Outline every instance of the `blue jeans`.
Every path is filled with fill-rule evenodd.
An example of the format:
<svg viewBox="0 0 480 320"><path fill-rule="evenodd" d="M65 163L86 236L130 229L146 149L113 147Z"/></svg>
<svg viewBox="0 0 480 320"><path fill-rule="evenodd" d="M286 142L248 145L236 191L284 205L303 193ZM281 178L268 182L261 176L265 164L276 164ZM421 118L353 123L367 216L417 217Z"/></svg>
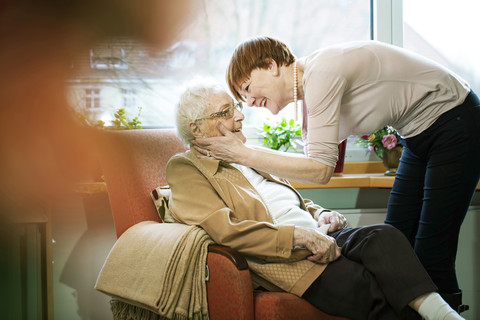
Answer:
<svg viewBox="0 0 480 320"><path fill-rule="evenodd" d="M455 263L459 232L479 180L480 172L480 100L472 91L463 104L443 114L434 124L417 136L403 140L404 149L389 200L385 223L393 225L405 234L423 265L442 293L451 293L459 291L455 270Z"/></svg>

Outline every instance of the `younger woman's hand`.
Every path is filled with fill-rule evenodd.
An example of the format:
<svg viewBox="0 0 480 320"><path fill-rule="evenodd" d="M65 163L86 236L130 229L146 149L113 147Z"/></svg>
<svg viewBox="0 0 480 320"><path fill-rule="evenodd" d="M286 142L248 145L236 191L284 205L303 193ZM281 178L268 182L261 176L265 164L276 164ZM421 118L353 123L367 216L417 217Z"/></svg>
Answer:
<svg viewBox="0 0 480 320"><path fill-rule="evenodd" d="M205 158L223 160L229 162L238 163L241 155L248 151L247 148L241 140L235 134L228 130L221 123L217 123L217 127L222 136L203 138L197 138L191 142L195 149L200 153L199 158Z"/></svg>
<svg viewBox="0 0 480 320"><path fill-rule="evenodd" d="M320 227L324 225L330 224L330 226L328 230L328 232L332 232L345 228L347 225L347 219L341 214L335 211L326 210L321 213L318 218L318 226Z"/></svg>

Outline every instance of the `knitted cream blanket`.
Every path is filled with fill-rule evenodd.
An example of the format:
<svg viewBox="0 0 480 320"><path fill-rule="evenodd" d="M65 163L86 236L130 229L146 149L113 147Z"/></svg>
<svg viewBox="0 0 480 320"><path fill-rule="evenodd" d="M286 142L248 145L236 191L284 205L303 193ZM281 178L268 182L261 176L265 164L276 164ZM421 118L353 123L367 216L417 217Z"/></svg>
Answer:
<svg viewBox="0 0 480 320"><path fill-rule="evenodd" d="M132 310L148 310L160 315L157 319L208 319L208 312L205 277L205 269L208 245L213 242L205 231L198 227L175 223L159 223L151 221L144 221L129 228L117 241L108 256L97 280L95 288L100 291L132 306ZM144 318L141 316L133 318Z"/></svg>

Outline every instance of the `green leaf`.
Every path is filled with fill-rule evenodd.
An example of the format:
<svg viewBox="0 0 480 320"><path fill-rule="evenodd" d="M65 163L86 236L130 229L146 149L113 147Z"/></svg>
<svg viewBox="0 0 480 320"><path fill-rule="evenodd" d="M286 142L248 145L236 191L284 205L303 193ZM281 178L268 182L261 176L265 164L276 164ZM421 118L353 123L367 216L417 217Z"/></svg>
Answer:
<svg viewBox="0 0 480 320"><path fill-rule="evenodd" d="M285 151L289 150L291 148L296 151L293 147L294 138L301 135L301 128L299 124L295 124L295 121L291 118L288 122L284 117L279 121L277 121L275 125L271 125L267 123L263 123L263 142L265 146L275 150L279 150L283 147Z"/></svg>

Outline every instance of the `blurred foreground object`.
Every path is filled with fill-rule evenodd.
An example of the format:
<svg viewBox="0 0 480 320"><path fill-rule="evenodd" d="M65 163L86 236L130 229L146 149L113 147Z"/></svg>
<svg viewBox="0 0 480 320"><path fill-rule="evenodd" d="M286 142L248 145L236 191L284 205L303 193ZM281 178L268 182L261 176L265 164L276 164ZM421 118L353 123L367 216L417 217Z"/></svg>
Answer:
<svg viewBox="0 0 480 320"><path fill-rule="evenodd" d="M48 0L44 1L26 0L0 0L0 243L0 281L4 289L0 294L0 305L6 318L13 319L35 316L44 319L53 317L53 297L42 290L38 297L30 298L37 282L44 288L51 285L51 226L48 207L72 191L76 182L85 181L98 166L95 154L94 129L80 125L71 111L66 98L66 84L74 57L80 52L87 50L99 42L116 37L128 37L143 42L159 50L171 45L194 9L190 6L193 0L146 0L142 1L116 0ZM38 277L31 287L26 279L25 267L20 267L19 262L24 261L24 255L37 247L25 242L26 236L25 229L38 225L31 216L39 217L46 221L43 233L33 233L35 239L40 237L39 247L42 253L42 263L38 265L23 263Z"/></svg>
<svg viewBox="0 0 480 320"><path fill-rule="evenodd" d="M23 212L23 207L37 208L41 205L46 205L70 191L73 183L84 180L97 164L94 154L94 147L90 128L80 126L71 112L65 97L65 81L68 77L73 58L81 50L87 49L99 42L114 37L130 37L143 42L160 50L172 44L192 15L194 0L170 1L166 0L126 1L101 0L45 1L8 1L0 3L0 40L2 44L0 51L0 202L1 220Z"/></svg>

